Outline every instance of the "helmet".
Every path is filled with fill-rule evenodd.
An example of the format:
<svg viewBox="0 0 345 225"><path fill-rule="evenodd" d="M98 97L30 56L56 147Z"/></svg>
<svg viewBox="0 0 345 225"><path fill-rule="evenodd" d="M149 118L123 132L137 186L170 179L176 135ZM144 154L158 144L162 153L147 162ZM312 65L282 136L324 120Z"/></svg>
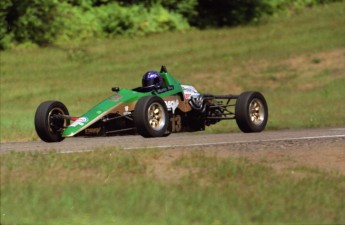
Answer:
<svg viewBox="0 0 345 225"><path fill-rule="evenodd" d="M157 87L159 88L163 86L163 79L161 75L156 71L149 71L145 73L142 79L142 87L147 88L149 88L154 89L152 88Z"/></svg>

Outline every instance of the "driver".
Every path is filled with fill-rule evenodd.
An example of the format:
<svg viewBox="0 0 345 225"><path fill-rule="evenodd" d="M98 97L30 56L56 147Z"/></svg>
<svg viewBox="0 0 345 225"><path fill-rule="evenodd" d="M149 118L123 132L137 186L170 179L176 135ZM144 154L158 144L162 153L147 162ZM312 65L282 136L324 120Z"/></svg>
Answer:
<svg viewBox="0 0 345 225"><path fill-rule="evenodd" d="M156 71L148 71L143 75L142 82L142 87L146 89L147 90L152 90L156 88L160 88L163 87L163 83L164 83L162 76Z"/></svg>

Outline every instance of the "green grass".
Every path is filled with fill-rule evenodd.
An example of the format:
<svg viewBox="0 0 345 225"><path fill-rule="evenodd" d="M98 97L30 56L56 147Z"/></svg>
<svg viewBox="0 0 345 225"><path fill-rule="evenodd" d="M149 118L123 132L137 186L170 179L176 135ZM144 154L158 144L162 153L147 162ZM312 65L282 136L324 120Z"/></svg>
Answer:
<svg viewBox="0 0 345 225"><path fill-rule="evenodd" d="M1 52L1 84L0 134L1 142L28 140L37 140L33 124L34 113L40 102L51 99L60 100L66 104L72 114L80 114L110 95L110 86L131 87L140 85L141 75L147 70L158 69L162 63L183 83L195 85L202 92L221 94L253 90L262 91L268 100L270 114L268 129L337 126L344 126L345 62L345 2L312 8L289 18L278 19L259 26L153 35L143 38L120 38L113 40L98 40L78 45L68 45L37 49L17 49ZM101 149L83 154L33 153L7 153L0 155L1 165L1 224L76 224L212 224L261 224L265 223L284 224L338 224L345 221L343 210L345 206L343 199L345 182L344 175L303 166L277 170L264 163L256 163L245 158L221 157L199 150L186 152L175 158L167 155L165 151ZM206 132L225 132L238 130L234 122L223 122L211 128Z"/></svg>
<svg viewBox="0 0 345 225"><path fill-rule="evenodd" d="M285 224L338 224L345 220L343 210L345 206L343 200L345 176L312 168L298 167L292 169L302 175L298 177L292 175L289 168L279 171L265 165L251 162L244 158L220 157L206 153L200 150L186 152L182 155L170 161L164 161L164 151L126 151L107 149L82 154L36 153L8 153L1 155L1 224L75 224L193 224L260 224L264 223Z"/></svg>
<svg viewBox="0 0 345 225"><path fill-rule="evenodd" d="M345 123L343 95L345 94L344 84L345 80L345 28L345 3L341 2L304 10L302 13L286 18L272 20L266 24L230 29L197 30L180 33L166 33L137 38L119 38L111 40L95 40L76 45L69 44L54 47L25 49L19 48L9 51L1 52L1 87L0 134L1 142L28 140L34 140L38 138L34 131L33 120L36 108L44 100L59 100L65 103L72 115L80 115L111 94L110 87L117 86L129 88L139 86L144 72L154 69L159 69L161 64L165 64L170 72L185 84L193 84L199 91L218 94L235 93L251 90L258 90L263 92L268 101L270 116L267 129L274 129L309 127L341 126ZM220 132L239 131L234 122L225 121L211 128L206 132Z"/></svg>

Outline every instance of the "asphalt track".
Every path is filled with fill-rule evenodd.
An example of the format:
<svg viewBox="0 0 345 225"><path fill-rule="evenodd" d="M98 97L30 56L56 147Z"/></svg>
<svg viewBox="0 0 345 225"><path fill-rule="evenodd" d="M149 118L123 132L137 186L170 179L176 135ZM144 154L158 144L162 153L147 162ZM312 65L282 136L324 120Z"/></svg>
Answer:
<svg viewBox="0 0 345 225"><path fill-rule="evenodd" d="M85 152L103 148L114 148L127 150L136 149L144 149L148 148L159 149L184 148L210 148L218 146L227 146L228 149L266 149L273 145L278 146L283 149L292 145L308 145L308 143L313 143L318 142L322 143L327 142L331 144L335 142L344 146L345 152L345 127L339 128L310 129L292 130L266 131L259 133L249 133L251 134L239 133L207 134L201 132L197 133L191 133L173 134L167 137L161 138L144 138L138 135L132 136L95 137L88 138L82 137L68 138L61 142L57 143L46 143L42 141L2 143L0 145L0 153L4 153L10 151L55 151L63 153Z"/></svg>

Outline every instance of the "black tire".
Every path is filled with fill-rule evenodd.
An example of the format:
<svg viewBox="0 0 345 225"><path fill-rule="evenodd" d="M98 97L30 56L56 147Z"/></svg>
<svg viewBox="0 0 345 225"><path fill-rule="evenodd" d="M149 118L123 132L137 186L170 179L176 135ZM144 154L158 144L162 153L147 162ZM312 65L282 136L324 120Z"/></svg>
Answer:
<svg viewBox="0 0 345 225"><path fill-rule="evenodd" d="M166 130L166 131L163 135L162 137L167 137L171 135L172 133L172 128L170 118L168 122L169 124Z"/></svg>
<svg viewBox="0 0 345 225"><path fill-rule="evenodd" d="M69 125L69 120L52 118L53 115L59 115L57 114L65 115L69 115L68 111L66 107L63 103L56 101L48 101L41 103L38 107L36 111L35 118L35 128L38 135L43 141L48 142L59 142L63 140L62 134L63 128Z"/></svg>
<svg viewBox="0 0 345 225"><path fill-rule="evenodd" d="M265 129L268 119L268 110L267 103L264 97L261 93L257 92L243 92L238 98L236 102L235 109L235 114L236 122L241 131L246 132L244 133L260 132Z"/></svg>
<svg viewBox="0 0 345 225"><path fill-rule="evenodd" d="M133 115L134 117L134 123L138 133L144 137L161 137L167 135L169 131L167 130L169 125L169 116L167 108L165 102L160 97L156 96L147 96L140 99L136 104ZM157 112L153 112L157 110Z"/></svg>

